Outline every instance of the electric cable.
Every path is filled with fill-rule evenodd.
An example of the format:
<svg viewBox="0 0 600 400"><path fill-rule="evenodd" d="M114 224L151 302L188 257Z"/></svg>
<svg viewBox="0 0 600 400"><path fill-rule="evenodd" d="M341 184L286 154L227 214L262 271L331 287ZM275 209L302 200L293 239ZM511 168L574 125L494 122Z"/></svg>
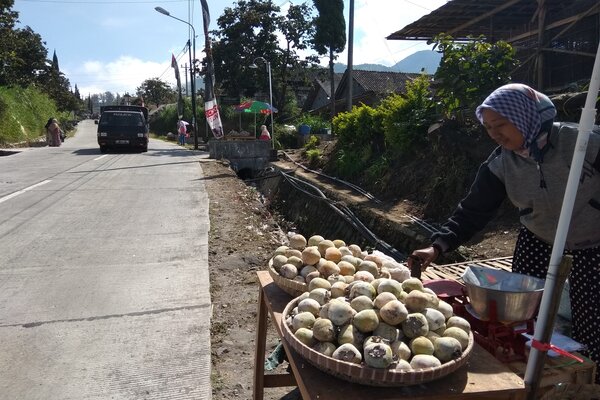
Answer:
<svg viewBox="0 0 600 400"><path fill-rule="evenodd" d="M293 163L299 167L307 171L315 174L321 176L325 177L347 186L351 188L374 202L380 205L381 201L371 194L358 186L349 182L340 179L320 172L309 168L299 163L292 159L290 155L283 151L283 154ZM435 233L439 231L436 227L414 216L407 214L402 215L411 220L420 226L431 234Z"/></svg>
<svg viewBox="0 0 600 400"><path fill-rule="evenodd" d="M408 256L381 239L367 227L362 222L347 205L341 202L330 199L315 185L281 170L277 174L272 167L263 171L270 173L259 177L245 180L247 182L262 180L282 176L292 187L313 199L319 201L324 202L368 242L376 249L391 257L398 262L405 262ZM409 219L431 234L438 232L437 228L418 218L407 214L402 215ZM368 193L352 183L350 187L358 188L361 193ZM301 184L313 190L313 194L302 187ZM348 183L335 177L334 179L343 183ZM296 164L304 168L301 164L294 162ZM321 173L315 171L314 173L321 175ZM306 169L312 172L313 171L307 168Z"/></svg>
<svg viewBox="0 0 600 400"><path fill-rule="evenodd" d="M293 187L314 199L324 202L350 225L378 250L391 257L398 262L406 262L407 256L397 250L386 242L382 240L361 222L347 206L339 202L336 202L326 197L324 193L315 186L299 178L290 175L282 171L280 173ZM313 189L318 195L309 192L300 187L299 183L303 184Z"/></svg>
<svg viewBox="0 0 600 400"><path fill-rule="evenodd" d="M349 182L340 179L317 171L310 169L302 164L297 162L290 157L291 156L284 151L283 150L283 154L293 163L303 169L307 171L330 179L347 186L353 189L364 196L378 204L382 202L371 194L358 186Z"/></svg>

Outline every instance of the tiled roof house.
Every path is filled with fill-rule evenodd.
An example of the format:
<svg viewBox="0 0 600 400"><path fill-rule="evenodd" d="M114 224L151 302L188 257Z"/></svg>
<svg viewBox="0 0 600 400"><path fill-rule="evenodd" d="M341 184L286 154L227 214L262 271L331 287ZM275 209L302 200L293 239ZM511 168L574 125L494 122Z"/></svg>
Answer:
<svg viewBox="0 0 600 400"><path fill-rule="evenodd" d="M352 77L353 82L352 91L352 105L358 105L363 104L372 106L376 106L382 99L394 93L401 94L405 92L406 88L406 82L419 76L419 74L381 71L352 70ZM308 112L320 114L330 114L329 83L316 80L315 85L316 91L314 97L309 96L308 101L303 109ZM346 111L347 106L348 80L348 70L343 74L339 74L339 80L336 85L336 90L335 94L336 102L336 112Z"/></svg>

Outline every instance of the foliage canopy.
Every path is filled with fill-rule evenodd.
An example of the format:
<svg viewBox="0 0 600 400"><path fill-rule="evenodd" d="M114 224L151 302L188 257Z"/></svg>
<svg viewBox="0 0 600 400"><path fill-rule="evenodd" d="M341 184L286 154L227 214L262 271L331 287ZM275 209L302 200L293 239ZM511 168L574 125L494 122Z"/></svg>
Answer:
<svg viewBox="0 0 600 400"><path fill-rule="evenodd" d="M53 61L47 60L48 52L40 35L34 32L30 27L20 28L14 28L18 18L18 12L12 10L14 0L2 0L0 4L0 67L0 86L25 88L31 85L38 86L50 96L56 103L59 110L78 111L84 106L77 94L71 91L69 80L58 70L58 60L56 56Z"/></svg>
<svg viewBox="0 0 600 400"><path fill-rule="evenodd" d="M440 102L447 116L453 115L459 110L472 109L477 105L492 91L498 87L510 81L510 74L518 66L515 56L516 52L510 44L500 41L493 43L488 43L481 37L465 43L455 42L451 36L442 33L434 39L434 49L443 54L440 64L435 74L435 84Z"/></svg>
<svg viewBox="0 0 600 400"><path fill-rule="evenodd" d="M166 82L162 81L158 78L152 78L144 81L136 90L137 97L142 96L147 102L155 104L157 106L175 101L176 97L176 93Z"/></svg>

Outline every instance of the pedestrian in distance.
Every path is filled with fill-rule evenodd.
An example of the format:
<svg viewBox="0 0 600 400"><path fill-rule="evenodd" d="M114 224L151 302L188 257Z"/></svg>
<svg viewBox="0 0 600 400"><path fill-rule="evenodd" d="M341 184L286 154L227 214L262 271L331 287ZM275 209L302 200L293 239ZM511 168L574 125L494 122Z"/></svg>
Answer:
<svg viewBox="0 0 600 400"><path fill-rule="evenodd" d="M187 131L187 123L181 119L179 119L177 123L178 139L178 143L182 146L184 146L186 141L186 137L188 136Z"/></svg>
<svg viewBox="0 0 600 400"><path fill-rule="evenodd" d="M266 126L267 125L261 125L260 130L261 128L261 133L259 139L260 140L270 140L271 138L271 136Z"/></svg>
<svg viewBox="0 0 600 400"><path fill-rule="evenodd" d="M469 192L439 231L432 236L431 246L413 251L407 262L410 268L416 260L421 261L423 270L442 253L455 249L479 232L493 217L506 197L518 208L521 225L514 251L512 265L513 272L545 279L547 274L570 167L578 134L578 124L553 122L557 111L547 96L523 84L508 84L493 91L476 110L476 115L490 137L499 145L481 165ZM579 182L564 253L574 257L569 279L573 338L588 347L584 353L596 363L600 363L600 312L600 197L600 130L596 125L590 135L581 177ZM596 383L600 382L597 372Z"/></svg>
<svg viewBox="0 0 600 400"><path fill-rule="evenodd" d="M50 118L47 122L45 126L46 130L46 140L49 147L59 147L62 141L61 138L62 131L59 125L57 120L54 118Z"/></svg>

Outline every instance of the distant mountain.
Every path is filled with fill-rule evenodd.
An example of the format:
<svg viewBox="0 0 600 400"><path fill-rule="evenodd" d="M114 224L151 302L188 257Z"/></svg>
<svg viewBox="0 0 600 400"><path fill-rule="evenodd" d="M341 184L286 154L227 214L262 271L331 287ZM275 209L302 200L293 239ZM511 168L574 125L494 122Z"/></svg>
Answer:
<svg viewBox="0 0 600 400"><path fill-rule="evenodd" d="M438 68L442 55L442 54L435 51L427 50L423 50L412 54L400 61L392 67L393 70L398 72L415 73L420 73L422 68L427 74L434 74Z"/></svg>
<svg viewBox="0 0 600 400"><path fill-rule="evenodd" d="M442 55L438 52L427 50L423 50L412 54L390 67L378 64L364 64L354 65L354 70L384 71L412 73L419 73L422 69L429 74L434 74L438 67ZM346 70L347 66L346 64L338 63L334 63L334 72L338 73L342 73Z"/></svg>

